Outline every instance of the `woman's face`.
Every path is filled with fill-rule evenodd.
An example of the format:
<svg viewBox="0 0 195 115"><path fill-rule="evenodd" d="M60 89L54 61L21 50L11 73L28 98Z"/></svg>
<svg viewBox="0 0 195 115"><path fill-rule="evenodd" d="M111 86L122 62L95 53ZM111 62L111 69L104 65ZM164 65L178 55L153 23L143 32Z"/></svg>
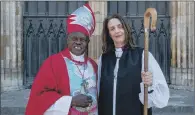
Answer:
<svg viewBox="0 0 195 115"><path fill-rule="evenodd" d="M120 47L124 46L125 42L125 33L123 32L125 32L122 24L119 19L115 18L114 18L110 20L109 21L107 27L108 25L109 34L113 41L114 41L115 47Z"/></svg>

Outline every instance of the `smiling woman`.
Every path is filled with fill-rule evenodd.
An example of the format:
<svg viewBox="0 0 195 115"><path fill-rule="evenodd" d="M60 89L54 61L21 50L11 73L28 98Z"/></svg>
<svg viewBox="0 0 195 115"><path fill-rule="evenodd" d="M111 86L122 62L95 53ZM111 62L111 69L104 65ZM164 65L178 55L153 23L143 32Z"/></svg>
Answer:
<svg viewBox="0 0 195 115"><path fill-rule="evenodd" d="M100 57L98 61L98 88L99 96L98 111L100 115L124 115L129 114L143 115L143 96L144 96L143 92L144 84L150 86L148 92L149 93L148 100L148 115L152 115L151 107L156 107L161 108L166 106L168 102L169 98L169 90L163 74L160 67L155 59L150 52L148 57L149 61L149 71L147 72L144 71L144 52L143 48L135 46L133 39L130 26L124 21L123 17L117 14L114 14L104 20L102 35L103 45L103 53Z"/></svg>
<svg viewBox="0 0 195 115"><path fill-rule="evenodd" d="M121 48L121 47L125 46L132 48L136 47L132 37L131 32L131 28L128 26L127 25L123 18L119 15L112 15L104 20L102 34L103 48L103 52L108 52L112 50L115 50L115 47Z"/></svg>
<svg viewBox="0 0 195 115"><path fill-rule="evenodd" d="M89 37L80 32L73 32L72 34L71 32L68 36L68 41L67 39L68 45L68 47L71 52L78 56L79 55L83 54L87 49L87 45L89 42Z"/></svg>
<svg viewBox="0 0 195 115"><path fill-rule="evenodd" d="M114 41L115 46L118 47L123 47L125 44L124 40L125 41L124 31L123 26L120 21L119 19L115 18L111 19L110 20L108 23L108 27L109 33L111 37Z"/></svg>

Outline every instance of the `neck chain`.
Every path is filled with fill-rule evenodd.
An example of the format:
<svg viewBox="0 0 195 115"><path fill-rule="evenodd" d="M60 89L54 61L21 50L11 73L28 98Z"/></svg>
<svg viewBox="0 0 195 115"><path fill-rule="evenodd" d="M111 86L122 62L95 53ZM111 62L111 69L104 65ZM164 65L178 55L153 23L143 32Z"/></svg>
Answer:
<svg viewBox="0 0 195 115"><path fill-rule="evenodd" d="M83 64L78 64L74 62L74 63L79 71L79 72L82 77L82 81L81 85L84 89L84 92L87 93L88 91L87 92L88 83L86 79L84 78L85 74L84 76L85 71L87 68L87 63L88 62L84 63L84 69L82 74L81 70L78 65L82 65ZM71 56L71 57L73 60L75 59ZM82 91L81 90L81 92L82 92Z"/></svg>

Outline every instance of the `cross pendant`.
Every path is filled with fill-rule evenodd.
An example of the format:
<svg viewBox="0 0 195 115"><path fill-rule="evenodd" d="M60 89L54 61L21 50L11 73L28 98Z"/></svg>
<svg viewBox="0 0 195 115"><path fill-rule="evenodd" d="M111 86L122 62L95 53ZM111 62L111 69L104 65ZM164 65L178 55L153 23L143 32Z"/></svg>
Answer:
<svg viewBox="0 0 195 115"><path fill-rule="evenodd" d="M86 80L82 80L84 81L81 83L81 85L84 89L84 92L87 93L88 93L87 89L88 85L88 82Z"/></svg>

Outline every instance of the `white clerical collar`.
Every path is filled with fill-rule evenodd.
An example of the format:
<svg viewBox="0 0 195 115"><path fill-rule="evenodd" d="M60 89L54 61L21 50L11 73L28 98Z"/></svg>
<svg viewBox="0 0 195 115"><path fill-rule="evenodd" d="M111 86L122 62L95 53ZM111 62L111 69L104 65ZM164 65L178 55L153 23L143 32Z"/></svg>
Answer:
<svg viewBox="0 0 195 115"><path fill-rule="evenodd" d="M118 59L121 57L123 52L122 48L115 48L115 54Z"/></svg>
<svg viewBox="0 0 195 115"><path fill-rule="evenodd" d="M70 52L71 55L74 60L77 61L84 62L84 54L83 54L79 56L77 56Z"/></svg>
<svg viewBox="0 0 195 115"><path fill-rule="evenodd" d="M122 48L115 48L115 51L118 52L122 52L123 51Z"/></svg>

